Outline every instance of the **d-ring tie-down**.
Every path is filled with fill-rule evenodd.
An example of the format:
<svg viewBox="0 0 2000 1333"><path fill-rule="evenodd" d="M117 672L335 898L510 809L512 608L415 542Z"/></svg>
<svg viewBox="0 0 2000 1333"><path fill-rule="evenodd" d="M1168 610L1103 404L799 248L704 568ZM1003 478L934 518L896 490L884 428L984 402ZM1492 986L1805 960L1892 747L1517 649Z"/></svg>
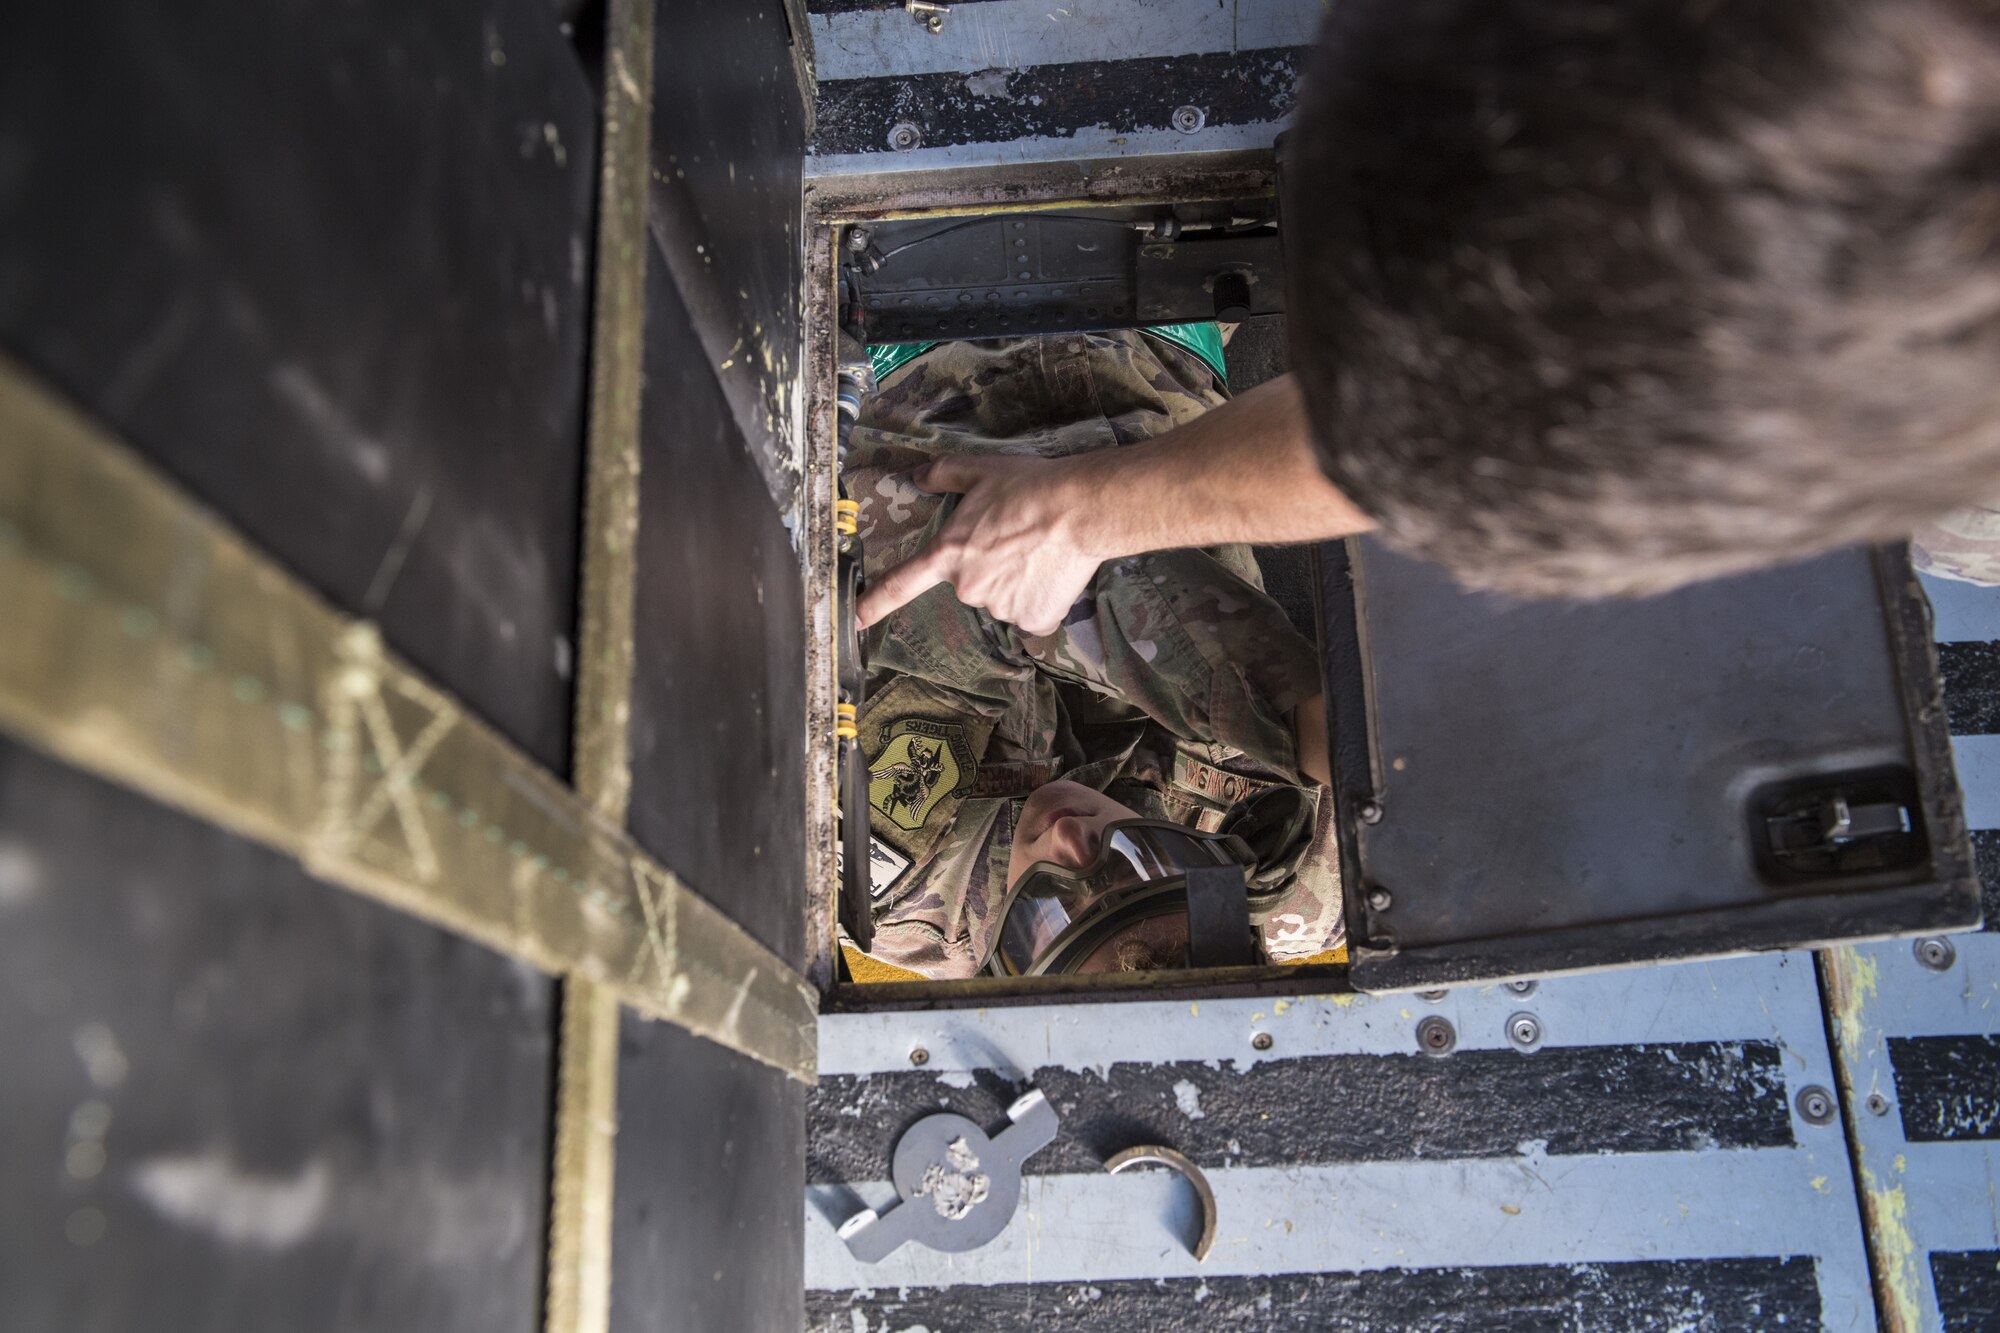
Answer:
<svg viewBox="0 0 2000 1333"><path fill-rule="evenodd" d="M1105 1162L1106 1173L1116 1174L1130 1166L1152 1164L1167 1166L1178 1172L1192 1184L1200 1201L1202 1210L1202 1228L1190 1251L1197 1262L1205 1260L1215 1240L1217 1227L1217 1212L1214 1194L1202 1170L1182 1153L1161 1145L1139 1145L1121 1151Z"/></svg>

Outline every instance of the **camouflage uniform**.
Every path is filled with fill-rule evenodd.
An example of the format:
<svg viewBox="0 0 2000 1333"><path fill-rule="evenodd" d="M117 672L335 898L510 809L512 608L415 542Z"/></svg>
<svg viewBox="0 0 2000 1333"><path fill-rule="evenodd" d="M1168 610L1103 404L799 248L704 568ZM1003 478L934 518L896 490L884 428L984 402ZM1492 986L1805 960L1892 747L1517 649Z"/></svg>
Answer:
<svg viewBox="0 0 2000 1333"><path fill-rule="evenodd" d="M1971 507L1918 526L1910 541L1914 566L1922 572L1984 586L2000 585L2000 509L1988 506Z"/></svg>
<svg viewBox="0 0 2000 1333"><path fill-rule="evenodd" d="M1275 784L1302 784L1289 714L1320 691L1315 653L1266 594L1248 547L1162 552L1105 563L1055 635L1030 636L960 604L946 585L931 590L868 632L869 692L861 714L861 745L869 763L876 899L875 956L933 977L970 976L986 958L1006 896L1009 853L1022 797L1058 775L1102 791L1143 814L1214 829L1238 802ZM893 372L868 401L843 469L871 576L918 553L948 515L952 500L917 491L909 474L935 457L955 453L1070 454L1139 441L1193 419L1225 399L1209 367L1189 352L1135 332L944 344ZM1336 945L1341 927L1329 800L1319 801L1318 830L1293 882L1255 910L1268 954L1284 961Z"/></svg>

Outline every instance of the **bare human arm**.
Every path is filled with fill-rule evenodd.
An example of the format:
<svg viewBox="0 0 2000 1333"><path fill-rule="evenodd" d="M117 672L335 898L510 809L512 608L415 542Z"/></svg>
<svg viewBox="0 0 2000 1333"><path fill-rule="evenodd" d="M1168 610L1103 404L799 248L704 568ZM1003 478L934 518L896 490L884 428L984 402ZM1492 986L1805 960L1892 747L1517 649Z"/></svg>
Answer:
<svg viewBox="0 0 2000 1333"><path fill-rule="evenodd" d="M1332 787L1329 747L1329 732L1324 695L1316 695L1297 706L1292 716L1297 757L1297 765L1302 774L1323 786Z"/></svg>
<svg viewBox="0 0 2000 1333"><path fill-rule="evenodd" d="M1032 634L1052 634L1102 561L1150 551L1242 542L1268 544L1331 539L1369 530L1373 523L1321 473L1298 386L1289 374L1256 388L1179 428L1144 443L1058 459L989 455L942 458L915 475L915 484L932 493L959 493L962 499L928 548L874 580L857 608L862 627L872 625L940 583L951 583L959 600Z"/></svg>

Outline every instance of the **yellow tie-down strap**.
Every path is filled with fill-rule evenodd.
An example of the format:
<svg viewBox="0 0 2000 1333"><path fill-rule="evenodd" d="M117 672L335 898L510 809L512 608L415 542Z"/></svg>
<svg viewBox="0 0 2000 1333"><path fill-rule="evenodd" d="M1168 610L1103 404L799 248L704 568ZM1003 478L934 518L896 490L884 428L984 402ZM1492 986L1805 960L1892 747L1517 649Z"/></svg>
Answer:
<svg viewBox="0 0 2000 1333"><path fill-rule="evenodd" d="M15 365L0 357L0 608L0 728L71 763L294 856L312 873L555 973L592 978L637 1009L811 1083L816 1069L816 997L803 978L636 846L623 829L594 817L577 795L386 650L372 625L343 616Z"/></svg>

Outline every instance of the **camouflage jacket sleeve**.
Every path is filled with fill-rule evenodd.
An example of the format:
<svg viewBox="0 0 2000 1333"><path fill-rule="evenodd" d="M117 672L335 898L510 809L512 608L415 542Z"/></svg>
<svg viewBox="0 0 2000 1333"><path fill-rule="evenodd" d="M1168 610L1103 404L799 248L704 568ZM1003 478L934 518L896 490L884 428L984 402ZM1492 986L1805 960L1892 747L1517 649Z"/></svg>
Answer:
<svg viewBox="0 0 2000 1333"><path fill-rule="evenodd" d="M1102 788L1130 769L1146 735L1159 747L1184 746L1214 767L1298 783L1289 713L1318 690L1315 655L1261 588L1248 548L1161 552L1106 564L1055 635L1027 636L957 602L948 587L935 588L869 632L869 693L861 717L861 743L870 771L871 835L905 866L878 887L875 953L884 960L936 977L971 975L983 962L1004 904L1008 857L1020 795L1058 774ZM952 497L927 496L910 484L909 473L934 457L956 452L1071 453L1141 440L1192 418L1222 399L1210 371L1192 355L1133 333L943 345L893 374L869 402L842 475L855 500L870 574L915 555L948 515Z"/></svg>

